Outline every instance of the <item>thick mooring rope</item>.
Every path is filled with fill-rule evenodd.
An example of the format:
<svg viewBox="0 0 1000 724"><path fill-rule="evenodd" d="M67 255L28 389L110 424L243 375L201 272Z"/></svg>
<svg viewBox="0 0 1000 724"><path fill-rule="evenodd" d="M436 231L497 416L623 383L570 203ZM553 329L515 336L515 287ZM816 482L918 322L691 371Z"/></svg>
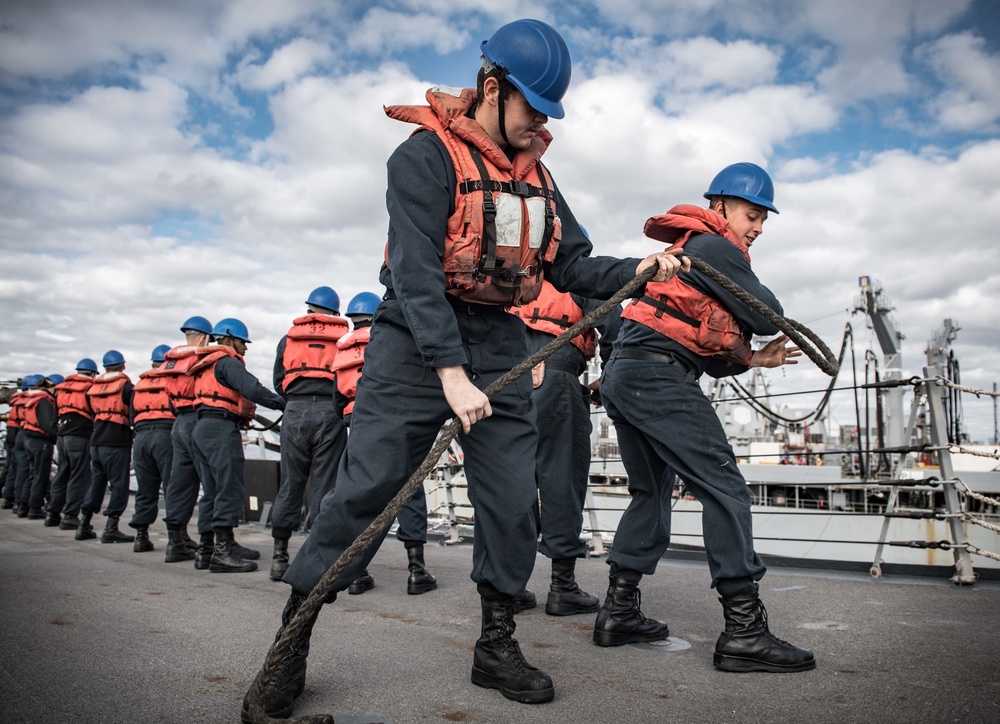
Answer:
<svg viewBox="0 0 1000 724"><path fill-rule="evenodd" d="M355 558L366 550L391 524L400 510L423 483L461 428L458 418L453 418L442 427L437 439L423 462L387 506L339 557L304 601L268 654L252 685L248 707L250 719L255 724L273 724L277 722L293 722L297 724L334 724L331 715L310 715L289 720L272 720L263 709L263 695L268 683L273 677L283 657L289 653L293 642L316 616L336 581ZM482 392L490 398L550 356L570 340L595 324L624 300L631 297L657 273L659 265L653 264L626 284L622 289L544 347L487 386ZM783 319L726 277L698 259L691 259L692 267L710 277L745 304L779 327L827 374L836 375L836 357L817 336L799 323ZM808 337L821 352L806 344L803 337Z"/></svg>

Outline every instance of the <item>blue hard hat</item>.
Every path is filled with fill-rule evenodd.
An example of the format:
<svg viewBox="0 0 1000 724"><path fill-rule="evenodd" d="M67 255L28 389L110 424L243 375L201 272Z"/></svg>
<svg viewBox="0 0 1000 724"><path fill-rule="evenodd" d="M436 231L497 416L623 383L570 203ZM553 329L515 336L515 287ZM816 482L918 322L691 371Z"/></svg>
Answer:
<svg viewBox="0 0 1000 724"><path fill-rule="evenodd" d="M151 362L161 362L165 361L165 354L171 350L171 346L166 344L162 344L153 349L151 356Z"/></svg>
<svg viewBox="0 0 1000 724"><path fill-rule="evenodd" d="M347 316L356 315L373 315L375 310L381 301L381 297L374 293L368 292L362 292L352 298L348 305L346 312Z"/></svg>
<svg viewBox="0 0 1000 724"><path fill-rule="evenodd" d="M211 334L212 330L212 325L210 321L203 317L196 315L189 318L181 325L180 330L181 332L185 332L188 330L192 330L204 334Z"/></svg>
<svg viewBox="0 0 1000 724"><path fill-rule="evenodd" d="M233 337L241 340L247 343L250 343L248 330L245 324L240 320L233 318L225 318L217 323L211 330L211 335L216 338L228 337Z"/></svg>
<svg viewBox="0 0 1000 724"><path fill-rule="evenodd" d="M46 378L51 384L56 385L62 383L65 379L63 375L56 373L46 375Z"/></svg>
<svg viewBox="0 0 1000 724"><path fill-rule="evenodd" d="M29 389L36 386L44 377L43 375L39 374L31 374L22 378L21 385L22 389Z"/></svg>
<svg viewBox="0 0 1000 724"><path fill-rule="evenodd" d="M742 162L727 166L715 176L703 197L710 199L716 196L729 196L743 199L774 212L779 213L773 204L774 190L772 180L765 170L755 164L747 162Z"/></svg>
<svg viewBox="0 0 1000 724"><path fill-rule="evenodd" d="M561 101L569 85L571 76L571 61L567 45L558 32L546 23L531 19L521 19L500 27L488 41L482 41L481 50L487 62L506 70L505 76L523 95L533 109L551 118L560 119L566 116Z"/></svg>
<svg viewBox="0 0 1000 724"><path fill-rule="evenodd" d="M120 365L125 363L125 359L119 351L111 349L105 353L102 360L102 365L106 368L110 366Z"/></svg>
<svg viewBox="0 0 1000 724"><path fill-rule="evenodd" d="M314 306L329 310L335 313L339 313L340 303L339 296L331 287L325 286L321 286L312 291L305 303Z"/></svg>
<svg viewBox="0 0 1000 724"><path fill-rule="evenodd" d="M78 371L87 371L97 373L98 369L96 362L89 358L82 358L77 364L75 368Z"/></svg>

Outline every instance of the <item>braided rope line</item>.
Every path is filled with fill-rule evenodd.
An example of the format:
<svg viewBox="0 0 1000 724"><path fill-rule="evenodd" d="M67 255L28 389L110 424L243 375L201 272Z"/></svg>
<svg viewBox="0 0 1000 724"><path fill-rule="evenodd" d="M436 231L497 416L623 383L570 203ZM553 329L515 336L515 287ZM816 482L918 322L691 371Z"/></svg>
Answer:
<svg viewBox="0 0 1000 724"><path fill-rule="evenodd" d="M983 395L991 397L1000 397L1000 392L993 392L959 385L946 378L938 376L933 379L937 385L949 387L961 391L973 394L979 397Z"/></svg>
<svg viewBox="0 0 1000 724"><path fill-rule="evenodd" d="M970 544L967 545L967 550L971 553L975 554L995 560L1000 561L1000 555L989 551L984 550Z"/></svg>
<svg viewBox="0 0 1000 724"><path fill-rule="evenodd" d="M987 458L1000 459L1000 451L991 452L971 450L957 445L949 446L949 452L954 453L960 453L974 456Z"/></svg>
<svg viewBox="0 0 1000 724"><path fill-rule="evenodd" d="M957 491L960 493L976 499L982 502L1000 507L1000 500L986 496L971 490L965 482L960 479L956 479L955 483ZM957 487L961 484L961 488Z"/></svg>
<svg viewBox="0 0 1000 724"><path fill-rule="evenodd" d="M802 351L810 359L825 373L835 378L840 370L837 358L822 340L809 329L797 321L780 316L723 274L699 259L691 258L691 266L714 281L748 307L775 325L791 339Z"/></svg>
<svg viewBox="0 0 1000 724"><path fill-rule="evenodd" d="M973 516L967 513L963 513L962 518L968 522L975 524L996 533L1000 533L1000 526L995 525Z"/></svg>
<svg viewBox="0 0 1000 724"><path fill-rule="evenodd" d="M460 420L453 418L441 428L438 438L422 463L387 506L341 555L327 571L307 597L270 650L251 687L248 708L249 719L256 724L275 724L279 722L292 722L296 724L334 724L333 716L324 714L277 720L270 718L263 709L263 698L266 687L273 678L282 660L291 650L292 644L315 618L333 587L348 565L391 525L400 510L423 483L461 428ZM659 265L653 264L631 280L610 298L548 344L487 386L483 391L487 397L491 397L553 354L573 338L595 324L624 300L631 297L657 273ZM829 349L813 332L791 320L784 320L723 275L697 259L691 259L692 267L708 275L746 304L762 314L788 334L824 372L835 359ZM794 324L797 337L808 336L826 356L825 360L810 347L799 342L786 328ZM834 365L828 374L835 375L837 369ZM763 307L767 314L757 309Z"/></svg>

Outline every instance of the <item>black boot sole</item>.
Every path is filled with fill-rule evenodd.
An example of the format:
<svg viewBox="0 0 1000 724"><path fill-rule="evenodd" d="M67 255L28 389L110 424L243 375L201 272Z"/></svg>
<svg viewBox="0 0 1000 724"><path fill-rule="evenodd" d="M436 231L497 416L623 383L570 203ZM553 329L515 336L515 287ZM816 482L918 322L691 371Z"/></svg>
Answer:
<svg viewBox="0 0 1000 724"><path fill-rule="evenodd" d="M96 539L97 537L96 532L90 531L81 532L78 530L75 536L75 539L80 541Z"/></svg>
<svg viewBox="0 0 1000 724"><path fill-rule="evenodd" d="M806 671L814 669L816 664L814 659L794 665L781 665L755 659L743 657L714 654L713 659L714 667L723 671L739 673L761 672L768 673L790 673Z"/></svg>
<svg viewBox="0 0 1000 724"><path fill-rule="evenodd" d="M633 643L648 643L665 640L669 637L669 629L662 633L652 634L618 633L594 630L593 641L596 645L604 647L613 647Z"/></svg>
<svg viewBox="0 0 1000 724"><path fill-rule="evenodd" d="M245 561L243 566L235 566L223 565L212 563L209 564L209 571L213 573L247 573L259 570L257 564L251 561Z"/></svg>
<svg viewBox="0 0 1000 724"><path fill-rule="evenodd" d="M375 586L374 578L369 575L364 577L368 580L356 580L350 584L347 590L349 595L360 595L369 590L372 590Z"/></svg>
<svg viewBox="0 0 1000 724"><path fill-rule="evenodd" d="M471 679L472 683L483 688L496 689L507 699L521 703L532 704L548 703L554 699L554 687L538 690L520 691L509 689L492 675L474 666L472 670Z"/></svg>
<svg viewBox="0 0 1000 724"><path fill-rule="evenodd" d="M120 538L106 538L102 535L101 542L103 544L133 543L134 543L134 538L129 536L124 536Z"/></svg>
<svg viewBox="0 0 1000 724"><path fill-rule="evenodd" d="M595 613L600 610L601 605L596 597L590 597L592 603L583 605L562 599L559 591L550 591L546 599L545 611L547 615L560 616ZM584 596L578 593L576 598L583 598ZM568 592L561 592L564 594Z"/></svg>
<svg viewBox="0 0 1000 724"><path fill-rule="evenodd" d="M185 547L179 551L175 550L168 550L165 555L165 563L171 563L195 560L196 556L195 553L190 551Z"/></svg>
<svg viewBox="0 0 1000 724"><path fill-rule="evenodd" d="M60 530L68 531L72 530L73 531L78 530L79 524L75 525L69 524L64 523L66 522L61 522L58 526Z"/></svg>
<svg viewBox="0 0 1000 724"><path fill-rule="evenodd" d="M277 568L272 564L270 571L270 580L278 582L282 580L284 573L288 570L289 566L287 563Z"/></svg>
<svg viewBox="0 0 1000 724"><path fill-rule="evenodd" d="M436 582L432 584L407 584L407 595L419 595L437 589L437 584Z"/></svg>

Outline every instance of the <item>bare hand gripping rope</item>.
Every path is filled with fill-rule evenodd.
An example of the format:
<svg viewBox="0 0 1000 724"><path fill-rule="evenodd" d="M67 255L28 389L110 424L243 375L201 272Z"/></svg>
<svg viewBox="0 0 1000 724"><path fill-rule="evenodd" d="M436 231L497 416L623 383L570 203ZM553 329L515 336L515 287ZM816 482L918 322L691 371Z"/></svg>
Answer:
<svg viewBox="0 0 1000 724"><path fill-rule="evenodd" d="M257 724L272 724L279 721L300 724L333 724L334 720L331 715L310 715L289 720L273 720L264 712L262 700L267 685L273 677L282 658L290 651L292 643L317 614L334 584L349 564L389 527L401 509L427 477L462 427L456 417L443 426L435 443L421 465L387 506L343 553L322 578L302 604L269 653L252 686L248 708L251 721ZM816 335L799 323L782 318L726 277L698 259L691 259L692 267L705 274L749 307L779 327L812 360L827 374L835 377L837 370L836 357ZM482 390L487 397L491 397L530 370L587 328L591 327L623 301L631 297L657 273L659 267L655 263L627 283L622 289L548 344ZM806 337L815 344L815 348L806 342Z"/></svg>

